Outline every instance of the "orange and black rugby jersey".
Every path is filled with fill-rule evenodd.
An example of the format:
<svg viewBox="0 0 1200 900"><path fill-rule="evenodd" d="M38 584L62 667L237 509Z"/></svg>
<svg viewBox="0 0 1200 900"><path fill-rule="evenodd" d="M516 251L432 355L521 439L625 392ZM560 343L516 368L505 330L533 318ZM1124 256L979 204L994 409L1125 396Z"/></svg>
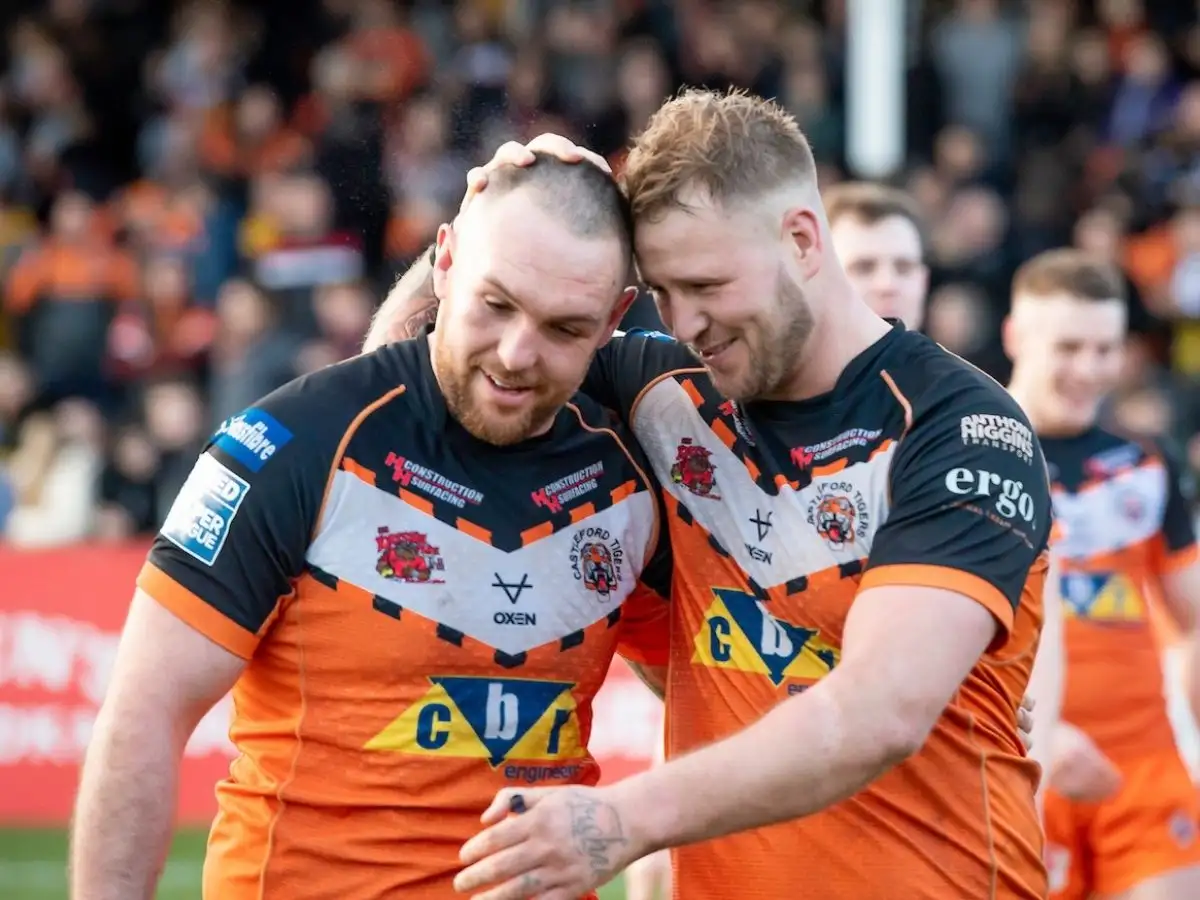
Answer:
<svg viewBox="0 0 1200 900"><path fill-rule="evenodd" d="M1021 409L997 383L924 337L898 326L851 362L830 394L797 403L723 401L691 353L665 336L628 335L606 346L583 389L627 418L663 486L675 561L672 596L672 649L667 702L668 753L674 755L713 741L752 723L780 700L813 684L838 664L845 617L858 589L881 585L911 585L951 589L974 599L994 614L998 638L964 683L920 752L848 801L808 818L681 849L675 853L677 898L769 900L815 893L828 900L1044 897L1046 888L1040 827L1034 801L1038 767L1024 756L1015 716L1029 677L1041 626L1041 598L1051 520L1049 488L1042 452Z"/></svg>
<svg viewBox="0 0 1200 900"><path fill-rule="evenodd" d="M599 771L588 751L592 701L617 650L650 665L666 663L670 561L650 472L609 414L583 396L564 407L546 436L501 449L474 440L449 416L432 374L426 338L390 346L291 383L222 425L197 463L152 549L138 585L185 621L249 663L234 690L236 714L230 732L240 754L222 784L204 875L204 896L213 900L451 898L459 846L479 830L478 818L497 790L510 785L594 784Z"/></svg>
<svg viewBox="0 0 1200 900"><path fill-rule="evenodd" d="M1174 748L1174 734L1166 709L1161 658L1146 600L1164 574L1197 559L1195 536L1182 470L1155 444L1136 441L1094 427L1080 435L1065 439L1042 439L1051 474L1054 507L1064 535L1055 548L1061 559L1067 664L1062 718L1084 729L1108 755L1121 759Z"/></svg>

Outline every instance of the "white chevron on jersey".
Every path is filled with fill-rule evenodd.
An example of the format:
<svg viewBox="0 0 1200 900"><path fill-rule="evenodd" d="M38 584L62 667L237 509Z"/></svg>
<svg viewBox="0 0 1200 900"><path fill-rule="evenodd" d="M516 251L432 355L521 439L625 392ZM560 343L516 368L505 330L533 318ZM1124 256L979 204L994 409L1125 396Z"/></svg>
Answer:
<svg viewBox="0 0 1200 900"><path fill-rule="evenodd" d="M1074 493L1055 490L1053 497L1055 515L1061 520L1065 535L1055 547L1065 558L1087 558L1123 549L1152 537L1162 526L1168 495L1167 472L1160 461L1152 460Z"/></svg>
<svg viewBox="0 0 1200 900"><path fill-rule="evenodd" d="M777 495L768 494L753 480L743 461L714 434L683 387L673 378L664 378L645 393L636 410L632 428L662 485L687 508L693 518L720 542L741 569L766 589L834 566L868 557L875 532L888 516L888 474L896 443L876 455L869 461L851 465L832 475L817 476L799 492L785 485ZM719 499L697 496L671 479L671 470L679 443L686 437L710 450ZM810 520L810 514L824 496L845 496L856 505L856 539L836 545L822 538ZM765 540L760 541L752 518L770 512L772 526ZM747 545L760 547L771 555L769 560L751 554Z"/></svg>
<svg viewBox="0 0 1200 900"><path fill-rule="evenodd" d="M335 476L318 533L305 558L310 564L345 581L508 654L520 653L569 635L609 615L629 596L647 559L655 521L654 501L649 491L638 492L572 526L508 553L442 522L341 470ZM382 526L391 532L415 531L425 534L445 564L432 582L410 583L386 577L377 571L376 530ZM603 542L619 560L616 584L607 596L587 588L571 558L579 543ZM510 587L493 586L497 580Z"/></svg>

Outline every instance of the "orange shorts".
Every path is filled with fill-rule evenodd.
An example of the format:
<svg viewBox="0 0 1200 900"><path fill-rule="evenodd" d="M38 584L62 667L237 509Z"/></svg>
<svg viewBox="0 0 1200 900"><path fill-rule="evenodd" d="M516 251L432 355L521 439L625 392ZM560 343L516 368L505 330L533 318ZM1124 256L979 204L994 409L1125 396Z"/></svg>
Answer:
<svg viewBox="0 0 1200 900"><path fill-rule="evenodd" d="M1046 860L1052 900L1083 900L1094 893L1102 896L1121 893L1150 878L1175 869L1200 864L1200 797L1182 760L1173 749L1118 764L1124 780L1117 794L1101 803L1075 803L1048 790L1045 797Z"/></svg>

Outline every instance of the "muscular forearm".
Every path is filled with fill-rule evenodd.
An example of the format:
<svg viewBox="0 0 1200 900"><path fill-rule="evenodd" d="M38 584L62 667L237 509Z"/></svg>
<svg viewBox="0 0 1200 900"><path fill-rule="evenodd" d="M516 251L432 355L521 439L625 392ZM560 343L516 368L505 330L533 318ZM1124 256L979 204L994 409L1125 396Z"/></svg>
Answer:
<svg viewBox="0 0 1200 900"><path fill-rule="evenodd" d="M180 762L187 735L173 733L168 725L142 721L118 721L119 715L106 708L100 713L84 764L73 824L71 855L71 900L151 900L169 846Z"/></svg>
<svg viewBox="0 0 1200 900"><path fill-rule="evenodd" d="M423 326L434 320L437 308L437 300L434 293L430 255L427 251L405 272L392 288L373 318L364 343L363 352L369 352L387 344L416 336Z"/></svg>
<svg viewBox="0 0 1200 900"><path fill-rule="evenodd" d="M781 703L758 722L727 739L614 785L613 796L642 853L687 844L808 815L849 797L910 754L921 742L912 740L888 716L869 713L876 706L866 695L854 700L852 691L839 686L836 672L805 693Z"/></svg>

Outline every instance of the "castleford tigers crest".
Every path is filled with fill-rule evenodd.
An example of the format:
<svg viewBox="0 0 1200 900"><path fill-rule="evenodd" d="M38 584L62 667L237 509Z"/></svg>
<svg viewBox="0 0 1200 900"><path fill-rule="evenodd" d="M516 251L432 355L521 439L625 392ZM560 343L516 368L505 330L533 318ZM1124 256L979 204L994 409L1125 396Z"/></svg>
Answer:
<svg viewBox="0 0 1200 900"><path fill-rule="evenodd" d="M595 593L602 600L606 600L619 589L625 557L621 542L606 529L596 526L588 526L577 532L573 539L569 556L575 579L581 582L587 590Z"/></svg>
<svg viewBox="0 0 1200 900"><path fill-rule="evenodd" d="M854 543L855 510L848 498L840 496L829 496L818 501L814 519L814 524L819 535L828 542L835 545Z"/></svg>
<svg viewBox="0 0 1200 900"><path fill-rule="evenodd" d="M720 495L717 491L715 480L715 466L711 461L711 451L704 446L695 444L692 438L684 437L677 448L676 457L671 469L671 478L673 482L682 486L694 495L711 499L720 499Z"/></svg>
<svg viewBox="0 0 1200 900"><path fill-rule="evenodd" d="M377 572L385 578L408 583L419 584L443 583L443 579L433 577L435 573L444 571L444 563L438 548L430 544L425 533L410 531L392 533L385 527L380 527L376 536L377 549L379 554L376 566Z"/></svg>
<svg viewBox="0 0 1200 900"><path fill-rule="evenodd" d="M807 520L830 548L840 550L854 545L859 538L865 537L869 524L868 508L861 494L849 483L835 483L822 486L817 496L809 506Z"/></svg>
<svg viewBox="0 0 1200 900"><path fill-rule="evenodd" d="M603 596L610 594L617 582L610 549L602 543L595 542L584 544L580 549L579 569L582 581L586 588Z"/></svg>

